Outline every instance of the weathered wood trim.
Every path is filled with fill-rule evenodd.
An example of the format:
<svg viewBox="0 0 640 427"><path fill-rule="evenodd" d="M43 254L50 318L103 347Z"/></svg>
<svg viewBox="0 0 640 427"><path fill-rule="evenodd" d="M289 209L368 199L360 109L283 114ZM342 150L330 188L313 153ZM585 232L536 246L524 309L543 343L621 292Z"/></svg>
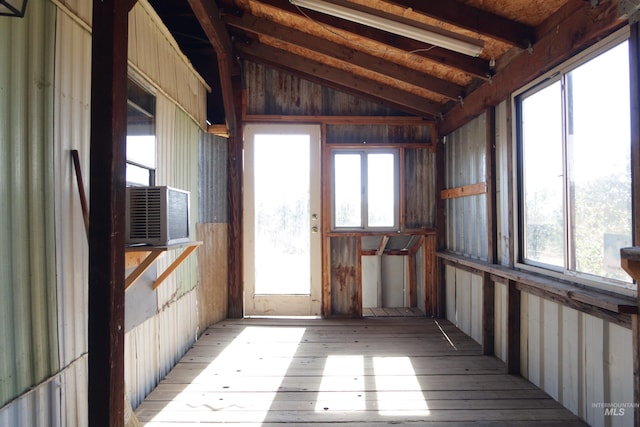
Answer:
<svg viewBox="0 0 640 427"><path fill-rule="evenodd" d="M432 121L420 117L412 116L336 116L314 115L281 115L259 114L246 114L243 119L244 123L253 122L279 122L283 121L288 122L321 123L329 125L339 125L343 124L360 125L373 125L377 124L384 125L401 125L414 126L419 125L430 126L433 130L436 124Z"/></svg>
<svg viewBox="0 0 640 427"><path fill-rule="evenodd" d="M585 288L576 283L554 279L528 272L493 264L446 252L438 252L437 256L444 263L460 268L470 268L512 281L517 284L518 289L598 317L621 325L630 328L630 314L637 314L638 306L633 298L612 295Z"/></svg>
<svg viewBox="0 0 640 427"><path fill-rule="evenodd" d="M409 307L417 307L417 284L416 263L415 254L411 253L407 258L408 270L408 277L409 299Z"/></svg>
<svg viewBox="0 0 640 427"><path fill-rule="evenodd" d="M495 325L495 285L489 273L486 272L482 274L483 282L482 313L482 350L484 355L494 355Z"/></svg>
<svg viewBox="0 0 640 427"><path fill-rule="evenodd" d="M446 199L464 197L483 194L487 193L487 184L485 181L480 183L473 184L442 190L440 193L442 199Z"/></svg>
<svg viewBox="0 0 640 427"><path fill-rule="evenodd" d="M228 291L228 318L242 318L244 314L244 303L243 299L244 283L243 271L244 267L243 246L244 248L242 191L243 185L243 128L239 126L233 130L227 142L228 148L228 159L227 163L229 180L228 187L229 218L228 249L229 264L228 269L229 286ZM242 98L241 79L237 75L233 80L234 94L238 100ZM235 111L237 118L242 116L242 111ZM235 102L235 106L240 109L241 103Z"/></svg>
<svg viewBox="0 0 640 427"><path fill-rule="evenodd" d="M236 110L233 77L238 75L239 71L234 68L231 40L223 23L220 18L220 12L215 2L200 0L188 0L189 5L200 24L206 36L213 46L216 52L223 102L225 113L225 118L230 134L234 131L237 126Z"/></svg>
<svg viewBox="0 0 640 427"><path fill-rule="evenodd" d="M488 261L494 264L497 260L497 218L498 214L496 188L497 190L496 155L496 112L493 106L486 111L486 167L485 165L486 174L487 198L486 196L487 210L487 247Z"/></svg>
<svg viewBox="0 0 640 427"><path fill-rule="evenodd" d="M507 358L506 362L508 374L521 375L520 359L521 353L521 295L520 290L516 288L516 283L510 279L507 289L507 329L506 334Z"/></svg>
<svg viewBox="0 0 640 427"><path fill-rule="evenodd" d="M423 264L424 263L425 290L424 294L425 304L425 315L429 317L436 317L438 314L438 291L437 260L435 255L436 239L435 234L424 236Z"/></svg>
<svg viewBox="0 0 640 427"><path fill-rule="evenodd" d="M93 16L91 70L91 122L90 175L89 251L88 390L88 422L93 427L124 427L124 371L125 271L124 264L125 238L125 142L126 132L128 25L129 0L93 0Z"/></svg>
<svg viewBox="0 0 640 427"><path fill-rule="evenodd" d="M637 218L640 207L640 24L636 22L630 27L630 56L631 130L631 150L632 214L633 244L640 245L640 222ZM640 402L640 328L638 315L632 315L632 342L633 354L632 358L633 370L633 394L634 402ZM631 256L636 255L635 250L625 254L621 251L623 269L633 272L640 273L634 264L640 263L640 259ZM636 407L634 411L634 426L640 427L640 408ZM636 301L640 312L640 294L639 292ZM638 284L638 276L632 276L636 280Z"/></svg>
<svg viewBox="0 0 640 427"><path fill-rule="evenodd" d="M582 0L570 0L566 7L574 8L578 5L575 12L554 27L554 31L548 33L534 45L531 53L524 51L496 74L491 81L485 83L465 98L464 104L458 103L446 114L440 128L440 135L446 135L461 127L483 112L488 106L493 106L506 99L510 94L566 60L576 53L596 43L604 36L625 25L626 21L618 18L618 1L599 2L597 8L592 8L589 2ZM564 13L561 9L558 13Z"/></svg>

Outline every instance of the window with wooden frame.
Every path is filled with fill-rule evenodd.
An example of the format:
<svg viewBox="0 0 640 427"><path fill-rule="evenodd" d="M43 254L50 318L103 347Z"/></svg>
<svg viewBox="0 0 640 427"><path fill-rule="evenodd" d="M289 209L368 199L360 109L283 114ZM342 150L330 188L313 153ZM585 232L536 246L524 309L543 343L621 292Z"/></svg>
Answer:
<svg viewBox="0 0 640 427"><path fill-rule="evenodd" d="M133 80L129 79L128 84L127 117L126 156L126 177L127 185L144 186L155 186L156 158L156 144L155 121L156 101L155 96Z"/></svg>
<svg viewBox="0 0 640 427"><path fill-rule="evenodd" d="M519 151L519 256L520 263L573 276L588 283L631 287L631 279L620 267L619 248L632 245L630 104L629 49L626 37L618 37L587 57L557 70L545 80L515 97Z"/></svg>
<svg viewBox="0 0 640 427"><path fill-rule="evenodd" d="M373 148L363 150L341 149L331 150L331 166L332 226L333 231L394 230L399 229L399 151L394 149L377 149Z"/></svg>

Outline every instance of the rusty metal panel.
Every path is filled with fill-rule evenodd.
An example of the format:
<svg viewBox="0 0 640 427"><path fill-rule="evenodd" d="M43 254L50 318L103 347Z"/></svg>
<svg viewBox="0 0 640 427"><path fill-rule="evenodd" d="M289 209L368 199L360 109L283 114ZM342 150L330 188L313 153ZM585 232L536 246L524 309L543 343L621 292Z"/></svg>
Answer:
<svg viewBox="0 0 640 427"><path fill-rule="evenodd" d="M461 186L486 182L486 115L484 114L446 137L445 153L446 159L446 171L445 188L455 188ZM467 256L487 260L488 241L487 234L487 201L486 194L446 199L446 242L447 249Z"/></svg>
<svg viewBox="0 0 640 427"><path fill-rule="evenodd" d="M49 1L35 0L29 3L25 17L21 19L0 17L0 195L2 199L0 203L0 407L36 386L38 395L52 397L49 390L42 382L58 371L59 365L56 304L54 162L53 135L55 8ZM33 420L33 425L55 425L59 423L59 415L49 405L43 405L42 413L33 405L27 403L18 410L19 419Z"/></svg>
<svg viewBox="0 0 640 427"><path fill-rule="evenodd" d="M410 125L406 124L400 125L378 124L330 124L326 126L327 132L326 139L328 143L345 143L349 144L374 143L394 144L403 143L423 143L427 144L431 142L431 127L427 125Z"/></svg>
<svg viewBox="0 0 640 427"><path fill-rule="evenodd" d="M341 315L360 316L361 312L359 282L360 282L358 241L358 237L331 237L330 242L330 261L331 305L331 315Z"/></svg>
<svg viewBox="0 0 640 427"><path fill-rule="evenodd" d="M200 131L198 165L199 179L199 210L198 221L201 223L228 223L228 176L227 172L228 150L228 146L227 139Z"/></svg>
<svg viewBox="0 0 640 427"><path fill-rule="evenodd" d="M405 199L406 203L405 208L405 226L409 229L418 229L435 227L435 207L436 197L440 196L435 194L435 155L431 149L417 149L409 148L405 150Z"/></svg>
<svg viewBox="0 0 640 427"><path fill-rule="evenodd" d="M305 80L282 71L248 61L243 61L247 92L246 101L246 113L252 115L360 115L383 116L387 115L398 116L406 114L360 98Z"/></svg>

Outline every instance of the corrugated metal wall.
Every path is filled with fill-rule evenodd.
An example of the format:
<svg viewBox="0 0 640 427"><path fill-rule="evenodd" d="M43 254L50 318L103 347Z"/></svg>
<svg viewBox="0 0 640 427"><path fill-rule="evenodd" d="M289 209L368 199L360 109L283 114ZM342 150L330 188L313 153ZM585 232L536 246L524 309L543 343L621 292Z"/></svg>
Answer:
<svg viewBox="0 0 640 427"><path fill-rule="evenodd" d="M169 98L182 107L202 128L206 128L206 85L201 77L197 74L187 58L181 52L177 44L153 9L146 0L138 0L129 14L129 64L137 69Z"/></svg>
<svg viewBox="0 0 640 427"><path fill-rule="evenodd" d="M405 172L405 199L406 203L405 210L405 225L407 229L417 229L435 227L435 207L436 203L435 178L436 173L435 158L434 152L430 149L406 148L404 162Z"/></svg>
<svg viewBox="0 0 640 427"><path fill-rule="evenodd" d="M53 150L53 108L55 8L46 0L32 0L28 5L26 17L22 19L0 17L0 301L0 407L55 373L59 368L56 322ZM50 402L45 390L27 399L21 399L13 406L0 412L0 421L6 425L47 425L55 421L56 412L47 408ZM44 400L41 413L16 408L21 404L31 409L39 400ZM33 415L33 419L23 419L21 413Z"/></svg>
<svg viewBox="0 0 640 427"><path fill-rule="evenodd" d="M521 335L521 374L592 426L632 426L633 416L630 409L622 416L605 418L603 408L594 407L591 403L633 403L633 392L632 339L630 330L571 308L522 292ZM445 268L447 291L447 319L479 343L482 339L482 276L451 266ZM506 285L495 283L495 355L504 361L507 355L506 340L507 329Z"/></svg>
<svg viewBox="0 0 640 427"><path fill-rule="evenodd" d="M247 114L302 115L370 115L391 116L406 115L404 113L316 84L281 71L248 61L243 61L244 71L247 90L246 105Z"/></svg>
<svg viewBox="0 0 640 427"><path fill-rule="evenodd" d="M486 115L483 114L465 126L446 137L445 153L446 157L446 175L445 184L446 188L454 188L462 186L486 182ZM448 250L483 260L487 260L487 201L486 194L446 199L447 226L446 231L446 246Z"/></svg>
<svg viewBox="0 0 640 427"><path fill-rule="evenodd" d="M198 165L199 175L199 209L198 222L203 223L228 223L228 175L227 171L228 151L228 143L226 139L221 137L203 132L200 132L199 145L199 161Z"/></svg>
<svg viewBox="0 0 640 427"><path fill-rule="evenodd" d="M58 8L56 23L55 95L54 114L55 119L54 132L56 210L56 257L58 308L58 332L60 361L63 371L57 380L59 385L61 426L86 426L88 422L87 381L87 350L88 246L70 150L76 149L79 153L87 198L89 191L90 107L91 54L91 36L86 27Z"/></svg>

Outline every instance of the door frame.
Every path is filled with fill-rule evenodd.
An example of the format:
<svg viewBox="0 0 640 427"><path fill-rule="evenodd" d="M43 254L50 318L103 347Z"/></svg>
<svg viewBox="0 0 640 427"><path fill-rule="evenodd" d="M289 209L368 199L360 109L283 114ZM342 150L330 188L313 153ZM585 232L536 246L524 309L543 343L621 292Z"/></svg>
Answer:
<svg viewBox="0 0 640 427"><path fill-rule="evenodd" d="M243 212L242 216L243 226L243 268L244 282L243 303L245 316L322 316L323 283L323 252L322 237L323 233L322 188L322 137L321 124L252 123L244 124L243 135L244 164L243 169ZM255 295L255 289L254 218L253 140L255 134L266 134L280 135L308 133L311 137L310 156L311 192L310 199L310 215L316 214L316 220L310 219L311 274L310 295ZM318 227L317 232L311 232L313 226Z"/></svg>

